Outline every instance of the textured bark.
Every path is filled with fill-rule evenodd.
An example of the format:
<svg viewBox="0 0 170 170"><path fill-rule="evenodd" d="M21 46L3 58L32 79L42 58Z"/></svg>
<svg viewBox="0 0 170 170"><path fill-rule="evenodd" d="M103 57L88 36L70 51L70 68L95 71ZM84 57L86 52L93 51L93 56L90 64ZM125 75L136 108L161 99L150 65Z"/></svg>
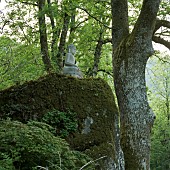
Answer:
<svg viewBox="0 0 170 170"><path fill-rule="evenodd" d="M70 31L69 37L69 41L68 39L69 44L73 43L75 33L74 35L74 33L76 29L75 24L76 14L75 16L76 10L76 8L72 10L72 14L70 18L70 26L69 33Z"/></svg>
<svg viewBox="0 0 170 170"><path fill-rule="evenodd" d="M38 3L39 13L38 17L39 23L39 29L40 37L41 53L43 62L45 66L46 71L49 72L50 72L50 71L52 68L49 56L48 47L47 39L46 26L45 19L45 15L43 11L43 9L45 5L45 0L39 0Z"/></svg>
<svg viewBox="0 0 170 170"><path fill-rule="evenodd" d="M114 52L118 47L123 38L127 36L129 34L128 19L128 7L127 0L111 0L112 16L112 40L113 54L112 59L114 63L116 57ZM115 115L115 120L114 125L116 130L115 133L115 139L116 151L117 169L120 170L124 170L125 168L124 161L124 157L120 144L120 133L119 124L120 120L119 119L119 115ZM115 67L115 64L113 64L113 67Z"/></svg>
<svg viewBox="0 0 170 170"><path fill-rule="evenodd" d="M101 31L99 37L96 47L94 57L94 63L92 71L93 77L96 77L98 70L98 68L100 60L101 52L103 43L102 40L102 33Z"/></svg>
<svg viewBox="0 0 170 170"><path fill-rule="evenodd" d="M113 50L118 46L124 37L128 35L129 31L128 24L128 7L127 0L111 0L112 14L112 36Z"/></svg>
<svg viewBox="0 0 170 170"><path fill-rule="evenodd" d="M57 63L59 72L60 72L63 66L63 60L62 56L63 58L64 49L66 41L66 40L68 29L70 18L70 17L66 12L64 16L64 21L62 30L61 34L60 41L58 49L57 58Z"/></svg>
<svg viewBox="0 0 170 170"><path fill-rule="evenodd" d="M147 56L143 56L136 52L136 50L140 50L139 48L134 46L130 47L128 46L126 40L116 52L116 59L114 65L114 79L116 92L120 113L121 137L122 137L121 141L121 145L124 153L125 161L125 170L149 169L150 136L150 132L153 121L153 115L151 110L149 107L147 100L145 80L145 68L147 60Z"/></svg>
<svg viewBox="0 0 170 170"><path fill-rule="evenodd" d="M60 35L60 31L61 31L60 27L56 27L55 19L53 13L54 12L51 7L51 0L47 0L49 11L48 9L49 13L49 16L51 24L52 32L52 36L51 49L51 53L52 57L51 58L54 63L58 62L56 61L57 59L57 43Z"/></svg>
<svg viewBox="0 0 170 170"><path fill-rule="evenodd" d="M127 30L128 24L126 23L127 16L127 13L121 14L120 15L120 11L124 11L127 6L122 4L128 2L124 0L112 0L112 7L113 28L112 32L113 40L113 66L115 90L117 96L120 113L121 141L121 145L124 153L125 163L125 170L150 170L150 136L151 128L153 124L154 120L154 115L148 103L147 99L145 79L145 71L146 63L148 59L153 53L152 42L152 37L154 29L156 18L157 13L159 6L160 0L144 0L140 15L135 25L134 29L130 35L128 35ZM118 23L122 23L119 27ZM123 17L126 17L123 22ZM115 28L115 21L117 26Z"/></svg>

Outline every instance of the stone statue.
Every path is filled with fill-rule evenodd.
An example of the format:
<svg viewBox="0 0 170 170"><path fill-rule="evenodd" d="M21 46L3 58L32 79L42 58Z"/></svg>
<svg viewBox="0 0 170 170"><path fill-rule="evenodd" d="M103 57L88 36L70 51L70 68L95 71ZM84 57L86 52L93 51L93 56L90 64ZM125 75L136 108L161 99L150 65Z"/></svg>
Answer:
<svg viewBox="0 0 170 170"><path fill-rule="evenodd" d="M76 61L74 56L76 52L76 47L72 44L71 43L68 47L68 53L66 54L66 58L64 63L63 74L68 75L79 78L83 78L82 72L80 70L76 64Z"/></svg>
<svg viewBox="0 0 170 170"><path fill-rule="evenodd" d="M77 68L76 63L74 55L76 54L76 47L72 44L71 43L68 47L68 53L66 54L65 65L70 66L76 66Z"/></svg>

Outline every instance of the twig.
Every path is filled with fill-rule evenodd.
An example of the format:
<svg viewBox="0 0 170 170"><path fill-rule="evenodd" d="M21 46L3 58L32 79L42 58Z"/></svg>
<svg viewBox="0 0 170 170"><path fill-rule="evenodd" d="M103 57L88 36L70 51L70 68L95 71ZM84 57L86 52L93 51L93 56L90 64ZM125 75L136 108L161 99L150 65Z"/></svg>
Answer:
<svg viewBox="0 0 170 170"><path fill-rule="evenodd" d="M22 1L24 2L20 2L27 5L38 6L38 4L34 3L29 3L31 2Z"/></svg>
<svg viewBox="0 0 170 170"><path fill-rule="evenodd" d="M107 157L108 156L103 156L95 160L91 161L90 161L80 168L79 170L81 170L88 166L90 164L102 159Z"/></svg>
<svg viewBox="0 0 170 170"><path fill-rule="evenodd" d="M76 7L84 11L85 12L91 17L97 21L104 26L109 29L110 29L112 28L108 26L101 21L97 18L94 16L90 14L91 13L87 11L87 9L80 7Z"/></svg>
<svg viewBox="0 0 170 170"><path fill-rule="evenodd" d="M48 170L48 167L44 168L46 167L39 166L36 166L36 168L45 169L43 170Z"/></svg>
<svg viewBox="0 0 170 170"><path fill-rule="evenodd" d="M106 71L105 69L100 69L96 72L103 72L113 77L113 72Z"/></svg>
<svg viewBox="0 0 170 170"><path fill-rule="evenodd" d="M60 164L60 169L61 167L61 157L60 152L58 152Z"/></svg>

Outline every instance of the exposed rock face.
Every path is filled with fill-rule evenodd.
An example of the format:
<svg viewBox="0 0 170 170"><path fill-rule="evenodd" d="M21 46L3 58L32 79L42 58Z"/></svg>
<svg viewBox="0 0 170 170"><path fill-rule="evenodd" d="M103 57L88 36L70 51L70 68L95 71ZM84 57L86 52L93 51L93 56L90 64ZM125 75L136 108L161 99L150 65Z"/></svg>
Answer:
<svg viewBox="0 0 170 170"><path fill-rule="evenodd" d="M99 163L96 169L103 170L114 170L116 162L115 159L115 132L114 126L115 116L118 112L114 99L112 91L106 82L101 79L78 79L61 75L54 74L50 74L49 76L43 77L36 81L31 81L19 86L15 86L5 90L0 91L0 117L9 117L25 122L31 119L41 120L42 116L49 111L56 109L61 111L70 110L76 112L78 117L78 132L66 139L70 143L71 147L77 150L84 152L93 158L96 159L104 157L95 163Z"/></svg>

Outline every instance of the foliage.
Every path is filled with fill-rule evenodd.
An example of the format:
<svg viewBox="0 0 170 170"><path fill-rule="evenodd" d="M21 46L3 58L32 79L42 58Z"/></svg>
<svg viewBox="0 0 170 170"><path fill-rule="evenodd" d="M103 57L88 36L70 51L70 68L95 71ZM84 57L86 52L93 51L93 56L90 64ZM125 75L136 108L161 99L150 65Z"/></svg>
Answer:
<svg viewBox="0 0 170 170"><path fill-rule="evenodd" d="M149 73L149 88L149 95L150 104L153 110L156 115L156 118L154 126L152 130L152 135L151 142L152 140L151 155L151 169L156 170L169 169L170 156L169 157L170 149L170 86L170 62L169 57L170 56L167 55L163 56L159 56L159 58L152 58L149 62L149 67L152 69L148 71Z"/></svg>
<svg viewBox="0 0 170 170"><path fill-rule="evenodd" d="M170 122L163 114L163 112L159 112L161 113L157 113L157 118L154 125L152 134L151 143L152 141L151 150L151 169L155 170L159 170L168 169L170 168L169 161L170 163L170 154L169 156L170 150Z"/></svg>
<svg viewBox="0 0 170 170"><path fill-rule="evenodd" d="M1 37L0 42L0 89L3 89L15 84L19 84L24 82L27 81L38 78L39 76L44 74L43 66L42 63L41 58L39 54L39 48L32 44L32 45L19 44L14 40L9 39L11 38L5 37Z"/></svg>
<svg viewBox="0 0 170 170"><path fill-rule="evenodd" d="M14 170L15 169L13 165L13 161L12 158L11 158L7 155L1 152L0 153L0 159L1 157L0 164L0 169L3 170Z"/></svg>
<svg viewBox="0 0 170 170"><path fill-rule="evenodd" d="M51 3L51 5L45 5L43 12L47 14L46 17L47 32L49 47L49 51L52 61L52 53L58 53L58 45L61 39L58 34L62 29L65 11L70 15L76 15L76 19L73 24L70 20L69 28L70 26L74 30L67 38L66 44L64 44L65 48L69 43L73 43L76 45L78 52L76 55L76 60L85 76L88 74L89 69L93 67L93 62L96 44L100 33L102 33L102 38L103 40L107 39L111 37L111 29L108 28L110 24L111 20L110 15L110 4L106 1L97 2L83 1L73 1L71 2L63 0L58 3ZM38 25L37 16L38 13L37 8L36 1L29 1L25 2L18 0L13 1L9 0L7 4L8 11L7 15L3 15L3 21L9 21L4 24L3 35L10 36L12 35L20 42L27 45L39 46L39 34L37 26ZM111 49L111 44L105 43L104 51L101 55L101 59L104 61L102 65L103 66L98 69L103 70L102 67L104 67L106 71L108 69L103 64L108 63L109 73L112 65L112 64L105 55L109 53L109 58L112 56L110 55ZM56 24L56 26L53 30L50 20L51 14ZM103 74L99 74L100 77L103 77ZM56 48L52 49L53 44ZM64 48L63 55L66 51ZM34 51L34 48L29 50ZM55 44L53 43L55 37ZM106 72L104 72L106 78ZM8 27L8 29L4 28ZM90 17L87 16L90 15Z"/></svg>
<svg viewBox="0 0 170 170"><path fill-rule="evenodd" d="M70 133L74 133L77 130L78 124L76 117L76 113L72 112L68 110L67 112L62 112L57 110L53 110L53 111L47 113L43 116L42 121L52 126L53 127L55 127L55 134L56 134L62 137L67 137Z"/></svg>
<svg viewBox="0 0 170 170"><path fill-rule="evenodd" d="M63 139L56 137L48 131L53 128L48 125L44 123L36 122L29 122L26 124L17 121L5 120L0 120L0 138L1 142L0 155L0 169L8 170L23 169L21 170L34 169L38 169L37 166L47 167L51 170L64 169L62 170L78 169L85 164L91 160L87 156L79 152L70 150L67 143ZM90 165L89 169L93 169L92 165Z"/></svg>

